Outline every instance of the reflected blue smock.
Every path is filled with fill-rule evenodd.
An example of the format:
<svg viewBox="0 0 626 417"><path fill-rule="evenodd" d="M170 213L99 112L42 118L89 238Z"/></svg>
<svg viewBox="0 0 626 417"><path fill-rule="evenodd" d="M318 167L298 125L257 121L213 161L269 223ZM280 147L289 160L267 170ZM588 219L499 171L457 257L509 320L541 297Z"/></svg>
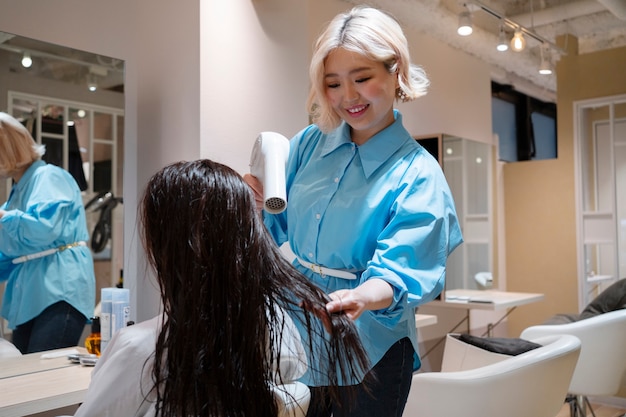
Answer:
<svg viewBox="0 0 626 417"><path fill-rule="evenodd" d="M2 306L2 316L7 319L12 329L35 318L47 307L59 301L66 301L88 318L93 315L95 304L95 279L92 255L88 246L77 246L43 257L12 265L12 259L81 241L87 242L89 238L84 207L80 191L73 177L67 171L41 160L34 162L12 189L8 200L0 208L7 211L0 221L0 281L7 281Z"/></svg>
<svg viewBox="0 0 626 417"><path fill-rule="evenodd" d="M345 288L353 288L370 278L380 278L391 284L394 294L391 306L383 310L367 311L355 322L373 367L396 341L408 336L417 352L418 348L415 321L415 307L434 299L444 287L446 260L451 251L463 241L451 193L439 164L403 127L401 114L394 110L395 122L359 146L351 141L349 126L345 122L332 132L324 135L314 124L305 128L290 141L290 152L286 174L288 203L286 211L277 215L264 214L265 224L279 245L288 240L293 252L303 260L330 268L357 271L358 279L350 280L317 274L294 261L297 268L328 293ZM311 386L325 385L323 376L308 372L302 381ZM314 352L308 363L315 364L319 359ZM414 368L418 369L421 364L416 352Z"/></svg>

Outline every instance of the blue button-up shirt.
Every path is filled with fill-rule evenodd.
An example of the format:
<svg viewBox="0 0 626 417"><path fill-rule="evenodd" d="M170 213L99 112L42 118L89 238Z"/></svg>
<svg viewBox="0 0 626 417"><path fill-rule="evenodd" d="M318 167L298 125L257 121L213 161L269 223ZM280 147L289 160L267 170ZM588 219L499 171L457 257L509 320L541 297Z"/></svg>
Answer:
<svg viewBox="0 0 626 417"><path fill-rule="evenodd" d="M95 304L95 280L93 260L89 246L77 246L45 256L16 264L10 262L16 258L78 242L87 242L89 238L84 207L80 191L73 177L65 170L40 160L33 163L13 187L8 201L0 207L7 212L0 220L0 281L7 281L2 306L2 316L7 319L11 329L36 317L47 307L59 301L66 301L88 318L93 315Z"/></svg>
<svg viewBox="0 0 626 417"><path fill-rule="evenodd" d="M285 212L274 216L264 212L265 223L279 245L287 241L296 256L307 261L330 268L357 271L358 280L350 280L317 274L294 261L297 268L328 293L341 289L354 288L370 278L384 279L393 287L394 295L391 306L385 309L365 312L355 322L372 364L376 364L395 342L408 336L418 352L414 308L434 299L444 288L446 260L451 251L463 241L451 193L439 164L403 127L401 114L395 111L395 122L359 146L351 141L350 128L345 122L330 134L324 134L313 124L292 137L286 175L288 204ZM322 376L313 376L310 371L303 380L310 385L324 385ZM416 353L415 370L420 364ZM320 358L309 358L312 363Z"/></svg>

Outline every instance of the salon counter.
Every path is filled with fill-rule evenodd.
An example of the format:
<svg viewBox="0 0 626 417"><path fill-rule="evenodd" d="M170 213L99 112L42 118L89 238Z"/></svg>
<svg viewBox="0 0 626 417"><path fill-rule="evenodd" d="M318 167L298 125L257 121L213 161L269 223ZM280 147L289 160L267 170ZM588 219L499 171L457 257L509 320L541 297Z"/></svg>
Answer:
<svg viewBox="0 0 626 417"><path fill-rule="evenodd" d="M53 351L29 354L0 360L0 416L7 417L17 417L47 411L78 404L82 401L89 385L93 368L70 362L65 354L68 349L61 349ZM63 356L46 359L41 354L59 353ZM79 347L75 348L81 353L86 353L84 348Z"/></svg>

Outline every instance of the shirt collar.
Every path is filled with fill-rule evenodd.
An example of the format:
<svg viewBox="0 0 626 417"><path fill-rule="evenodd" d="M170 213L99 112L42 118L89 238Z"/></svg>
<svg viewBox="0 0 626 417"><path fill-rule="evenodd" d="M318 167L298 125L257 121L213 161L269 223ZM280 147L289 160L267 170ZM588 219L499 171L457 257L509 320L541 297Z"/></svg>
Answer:
<svg viewBox="0 0 626 417"><path fill-rule="evenodd" d="M36 169L42 166L46 165L46 162L42 160L35 160L24 173L16 185L16 188L21 188L31 180L29 179L33 176Z"/></svg>
<svg viewBox="0 0 626 417"><path fill-rule="evenodd" d="M359 153L365 175L367 179L377 169L411 137L402 124L402 115L398 110L394 109L394 115L395 121L390 125L373 136L364 144L359 147ZM339 127L327 135L321 154L323 158L344 144L352 144L349 126L344 120Z"/></svg>

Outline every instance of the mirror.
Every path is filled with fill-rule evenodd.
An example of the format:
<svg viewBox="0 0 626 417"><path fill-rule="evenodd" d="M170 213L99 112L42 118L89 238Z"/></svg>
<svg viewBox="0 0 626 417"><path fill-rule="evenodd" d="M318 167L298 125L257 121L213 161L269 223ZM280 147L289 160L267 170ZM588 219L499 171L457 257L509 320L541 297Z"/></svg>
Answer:
<svg viewBox="0 0 626 417"><path fill-rule="evenodd" d="M446 134L440 134L415 138L421 144L439 160L454 198L458 217L463 234L464 242L448 258L445 290L458 289L487 289L495 287L493 272L494 268L493 197L493 146L488 144Z"/></svg>
<svg viewBox="0 0 626 417"><path fill-rule="evenodd" d="M100 297L100 288L118 285L123 272L123 210L122 206L124 145L124 64L122 60L6 33L0 31L0 110L13 115L29 129L36 141L46 145L45 161L63 167L73 175L80 187L85 204L96 278L96 303ZM12 185L9 181L0 181L0 202L6 202Z"/></svg>
<svg viewBox="0 0 626 417"><path fill-rule="evenodd" d="M579 309L583 309L597 296L616 281L626 275L626 191L626 111L626 96L600 98L575 103L575 132L577 180L577 219L579 234L577 238L578 260Z"/></svg>

